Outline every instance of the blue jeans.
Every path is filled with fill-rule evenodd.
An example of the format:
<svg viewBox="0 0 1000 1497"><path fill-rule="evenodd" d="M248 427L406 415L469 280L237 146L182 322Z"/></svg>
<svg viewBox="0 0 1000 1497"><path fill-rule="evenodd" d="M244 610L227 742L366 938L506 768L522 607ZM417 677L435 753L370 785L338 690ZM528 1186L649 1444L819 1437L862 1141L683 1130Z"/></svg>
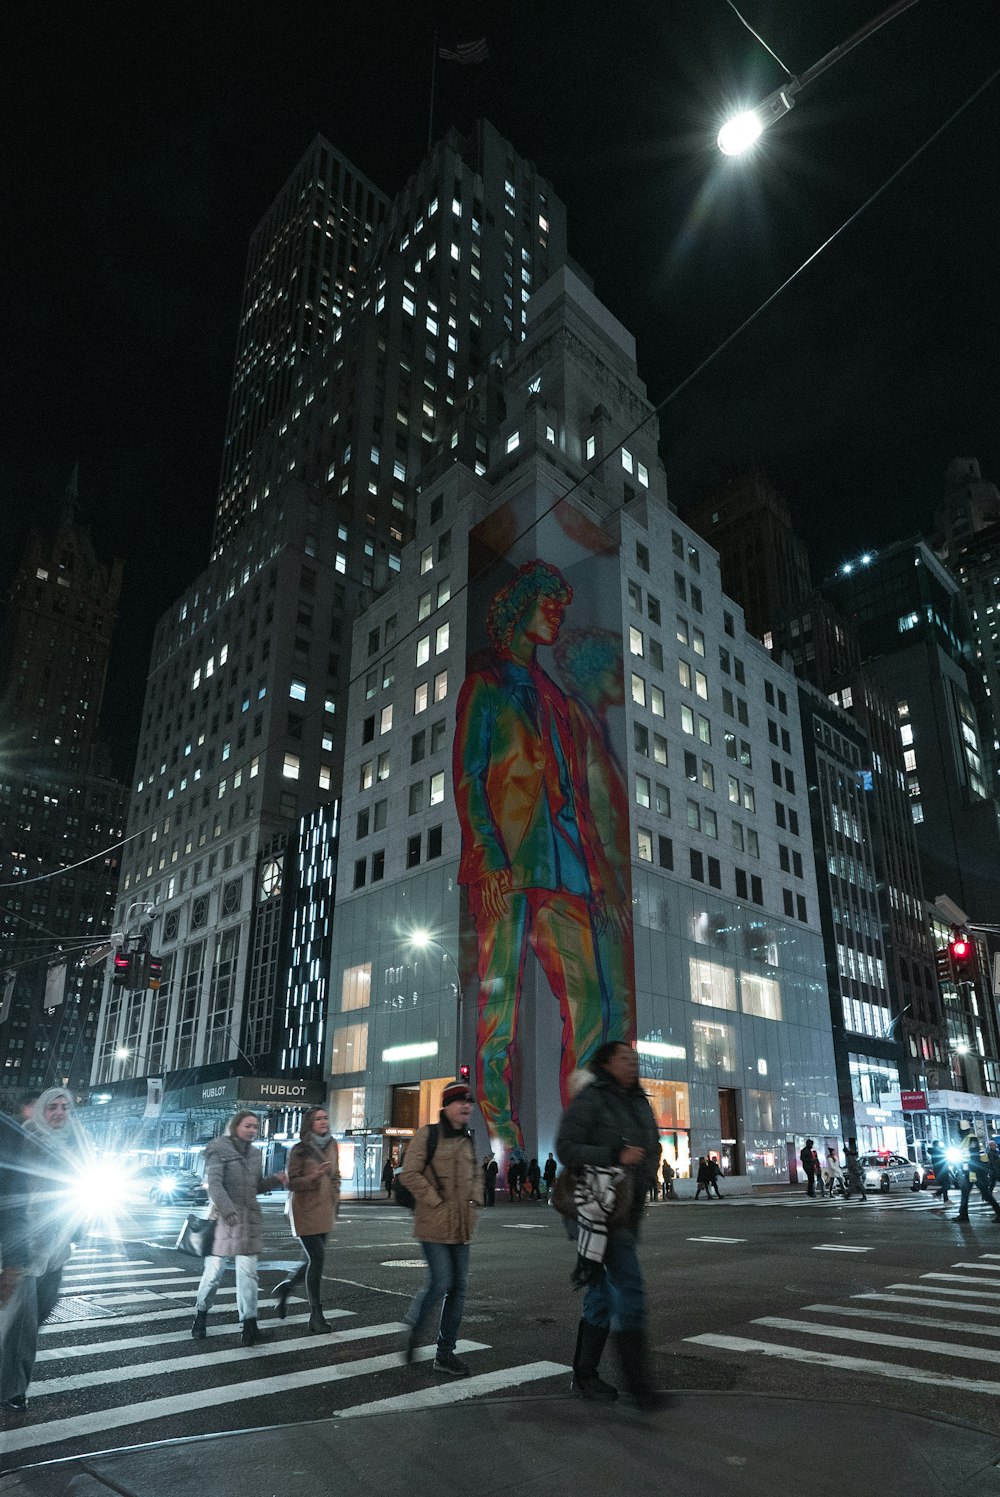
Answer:
<svg viewBox="0 0 1000 1497"><path fill-rule="evenodd" d="M257 1296L258 1284L257 1259L255 1255L237 1255L234 1260L226 1257L209 1256L205 1257L203 1274L199 1284L196 1299L196 1311L205 1312L212 1306L218 1286L225 1274L227 1266L231 1261L235 1261L238 1317L240 1322L257 1317Z"/></svg>
<svg viewBox="0 0 1000 1497"><path fill-rule="evenodd" d="M645 1322L645 1288L637 1253L637 1235L633 1229L621 1228L612 1231L609 1235L602 1276L598 1282L589 1288L583 1303L583 1319L594 1326L615 1331L627 1331L641 1328Z"/></svg>
<svg viewBox="0 0 1000 1497"><path fill-rule="evenodd" d="M406 1319L412 1330L412 1338L415 1344L439 1301L443 1299L437 1346L439 1352L454 1352L464 1307L469 1265L469 1244L445 1244L421 1241L420 1245L428 1265L429 1274L424 1286L411 1303Z"/></svg>

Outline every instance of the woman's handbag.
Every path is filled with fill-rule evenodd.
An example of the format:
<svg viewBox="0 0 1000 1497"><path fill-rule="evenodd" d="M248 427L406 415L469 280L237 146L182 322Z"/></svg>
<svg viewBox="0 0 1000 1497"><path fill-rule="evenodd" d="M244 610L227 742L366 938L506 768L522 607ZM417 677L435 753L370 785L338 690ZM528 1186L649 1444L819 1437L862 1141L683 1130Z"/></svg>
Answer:
<svg viewBox="0 0 1000 1497"><path fill-rule="evenodd" d="M196 1258L203 1258L212 1255L216 1223L213 1217L203 1217L196 1214L189 1214L182 1226L175 1245L176 1250Z"/></svg>

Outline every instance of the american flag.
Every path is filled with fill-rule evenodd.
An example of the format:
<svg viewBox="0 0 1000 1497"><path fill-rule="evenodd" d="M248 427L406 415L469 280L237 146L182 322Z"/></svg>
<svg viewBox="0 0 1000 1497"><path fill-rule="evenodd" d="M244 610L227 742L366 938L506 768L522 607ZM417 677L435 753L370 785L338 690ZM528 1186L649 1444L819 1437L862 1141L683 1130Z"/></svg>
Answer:
<svg viewBox="0 0 1000 1497"><path fill-rule="evenodd" d="M455 48L439 47L438 54L441 59L455 62L465 65L478 64L486 61L489 57L488 45L484 36L475 40L456 43Z"/></svg>

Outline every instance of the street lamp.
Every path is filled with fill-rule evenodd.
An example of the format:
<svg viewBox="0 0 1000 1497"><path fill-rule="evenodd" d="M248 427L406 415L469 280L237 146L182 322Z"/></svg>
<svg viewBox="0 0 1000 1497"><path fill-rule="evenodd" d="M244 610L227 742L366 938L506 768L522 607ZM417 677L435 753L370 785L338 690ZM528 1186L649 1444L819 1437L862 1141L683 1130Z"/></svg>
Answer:
<svg viewBox="0 0 1000 1497"><path fill-rule="evenodd" d="M462 1039L463 993L460 971L456 959L444 944L423 928L419 928L409 933L409 944L420 951L432 947L436 948L451 964L455 973L456 1009L456 1049L454 1074L457 1079L461 1074L461 1049Z"/></svg>
<svg viewBox="0 0 1000 1497"><path fill-rule="evenodd" d="M894 4L862 27L844 42L834 48L800 76L794 76L752 109L740 113L725 122L718 133L717 142L723 154L733 156L743 153L753 145L765 129L789 113L801 91L863 41L915 4L917 0L897 0Z"/></svg>

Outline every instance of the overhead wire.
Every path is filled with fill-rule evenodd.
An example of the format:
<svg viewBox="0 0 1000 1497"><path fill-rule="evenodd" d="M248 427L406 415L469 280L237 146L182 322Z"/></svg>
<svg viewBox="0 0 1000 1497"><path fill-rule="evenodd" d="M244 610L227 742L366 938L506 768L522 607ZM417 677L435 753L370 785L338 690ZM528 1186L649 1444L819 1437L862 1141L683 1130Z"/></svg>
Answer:
<svg viewBox="0 0 1000 1497"><path fill-rule="evenodd" d="M738 9L732 0L725 1L743 25L758 42L780 66L790 79L794 76L791 71L762 37L750 24Z"/></svg>

